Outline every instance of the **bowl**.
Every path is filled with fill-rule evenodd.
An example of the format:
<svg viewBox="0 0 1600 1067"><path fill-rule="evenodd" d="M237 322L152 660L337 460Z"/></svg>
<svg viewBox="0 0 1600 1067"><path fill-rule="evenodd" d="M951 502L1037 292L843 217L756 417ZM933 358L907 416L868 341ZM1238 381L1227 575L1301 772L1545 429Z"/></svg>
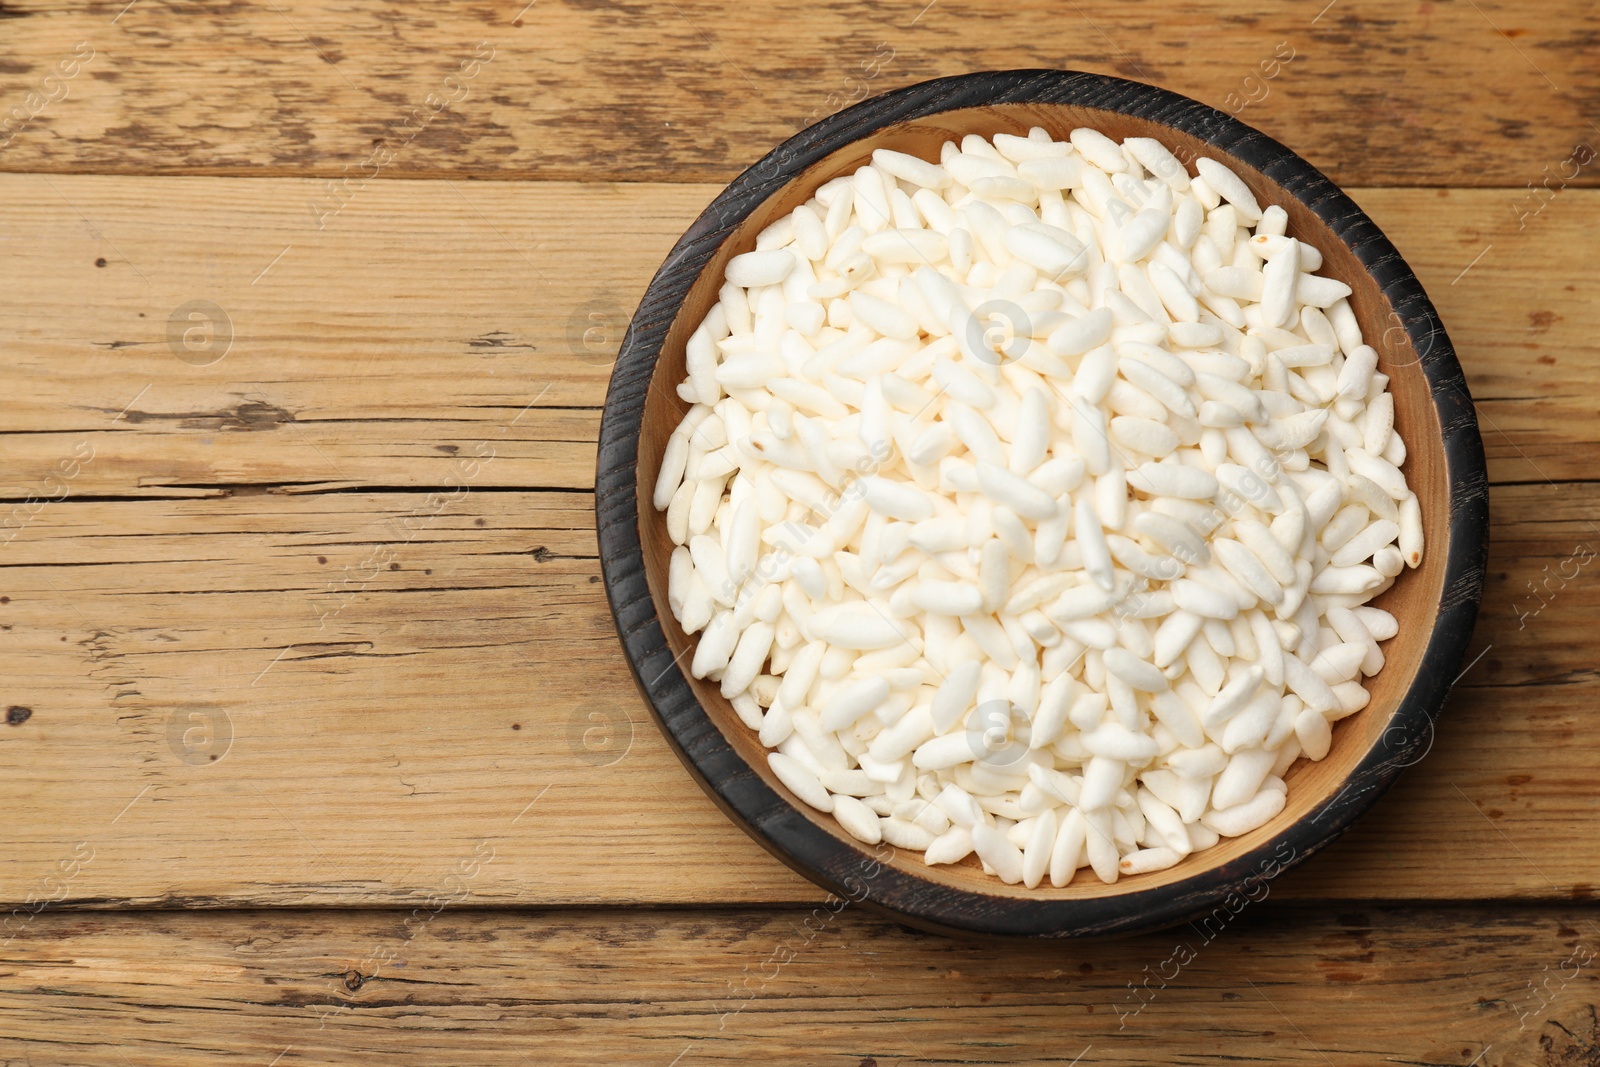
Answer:
<svg viewBox="0 0 1600 1067"><path fill-rule="evenodd" d="M1159 927L1214 911L1225 919L1275 877L1335 839L1431 744L1433 724L1467 650L1484 581L1487 540L1487 481L1481 441L1463 374L1436 311L1409 266L1369 218L1323 174L1280 143L1211 107L1160 88L1098 74L1048 69L974 73L917 84L861 103L798 133L738 177L708 206L671 251L650 284L623 340L602 417L596 484L597 529L605 587L630 666L665 735L693 776L728 816L788 866L836 895L922 929L966 934L1053 937L1114 934ZM674 389L685 376L685 341L714 303L729 258L752 249L758 231L809 198L823 182L863 165L880 146L936 160L940 142L967 134L1024 133L1037 124L1061 140L1076 126L1090 126L1114 138L1158 138L1192 170L1195 157L1207 154L1235 170L1262 204L1279 203L1289 214L1289 232L1322 250L1326 273L1352 286L1351 304L1395 396L1396 424L1409 449L1403 469L1420 500L1426 539L1425 559L1374 602L1399 618L1400 634L1385 644L1387 666L1368 682L1368 707L1337 724L1332 750L1321 762L1300 761L1287 773L1288 805L1264 827L1194 854L1166 871L1125 877L1108 886L1084 871L1068 887L1027 889L984 874L975 861L929 868L918 854L862 845L827 815L800 803L769 770L765 750L713 683L693 679L683 665L693 645L667 607L667 570L672 544L651 497L665 443L687 408Z"/></svg>

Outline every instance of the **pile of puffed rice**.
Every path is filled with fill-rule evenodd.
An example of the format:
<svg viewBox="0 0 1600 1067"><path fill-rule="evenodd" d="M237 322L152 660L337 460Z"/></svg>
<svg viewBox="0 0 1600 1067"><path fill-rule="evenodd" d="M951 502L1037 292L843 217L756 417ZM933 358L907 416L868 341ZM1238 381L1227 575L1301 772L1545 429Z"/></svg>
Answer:
<svg viewBox="0 0 1600 1067"><path fill-rule="evenodd" d="M1284 209L1260 205L1243 181L1219 162L1198 158L1195 177L1158 141L1075 130L1061 142L1041 130L943 144L938 163L884 150L760 233L754 251L731 258L718 301L687 342L686 415L667 442L653 498L672 538L669 605L686 632L699 635L690 670L719 683L787 789L862 841L922 851L930 866L976 858L1006 883L1066 885L1086 865L1103 881L1169 868L1189 854L1264 825L1284 808L1288 767L1329 753L1333 723L1367 704L1362 678L1380 671L1396 618L1366 604L1422 557L1421 509L1404 478L1392 396L1347 301L1349 286L1321 275L1319 250L1287 235Z"/></svg>

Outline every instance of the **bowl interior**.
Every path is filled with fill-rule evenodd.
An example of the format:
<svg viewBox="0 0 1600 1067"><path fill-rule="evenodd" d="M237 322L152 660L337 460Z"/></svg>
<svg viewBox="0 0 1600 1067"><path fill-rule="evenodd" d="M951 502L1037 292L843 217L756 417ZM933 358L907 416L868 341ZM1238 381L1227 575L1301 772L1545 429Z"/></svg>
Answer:
<svg viewBox="0 0 1600 1067"><path fill-rule="evenodd" d="M874 148L889 148L937 162L941 142L966 135L1024 134L1035 125L1064 140L1073 128L1089 126L1119 141L1132 135L1161 141L1193 170L1196 156L1209 156L1231 167L1251 188L1261 205L1280 204L1289 215L1288 234L1316 245L1325 258L1321 273L1352 286L1350 301L1367 342L1377 349L1395 399L1395 422L1408 450L1403 469L1421 504L1425 535L1424 564L1403 574L1374 604L1396 615L1400 634L1385 644L1386 667L1366 682L1372 698L1364 710L1336 724L1331 752L1321 762L1298 761L1285 776L1289 789L1286 809L1264 827L1191 856L1168 870L1123 878L1108 886L1084 871L1066 888L1009 886L983 873L974 856L958 865L927 867L917 854L901 854L886 862L910 875L956 889L996 897L1068 900L1110 896L1158 888L1236 859L1271 840L1331 796L1383 734L1418 671L1437 614L1449 552L1448 480L1440 425L1416 351L1377 282L1319 216L1265 175L1200 139L1154 121L1091 107L1018 103L954 110L881 129L831 154L795 176L733 229L694 283L666 335L654 372L640 427L637 473L639 531L649 588L668 644L679 659L692 644L668 608L666 578L672 547L663 516L650 502L666 440L688 409L674 389L686 377L685 342L716 301L726 263L734 255L752 250L758 232L811 197L819 185L868 163ZM797 800L769 770L763 745L739 719L715 683L695 679L682 673L708 716L751 770L813 823L867 857L868 852L832 819Z"/></svg>

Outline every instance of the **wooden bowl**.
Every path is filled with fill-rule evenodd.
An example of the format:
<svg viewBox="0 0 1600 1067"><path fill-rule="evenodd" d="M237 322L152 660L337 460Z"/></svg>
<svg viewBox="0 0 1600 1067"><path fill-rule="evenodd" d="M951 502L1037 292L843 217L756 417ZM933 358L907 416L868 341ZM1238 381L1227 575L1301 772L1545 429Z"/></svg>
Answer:
<svg viewBox="0 0 1600 1067"><path fill-rule="evenodd" d="M1102 75L1066 71L1026 70L972 74L922 83L863 102L798 133L740 176L710 204L669 254L645 294L622 344L603 415L597 468L597 525L605 585L629 663L669 741L701 785L730 817L789 866L834 893L920 927L947 932L1054 937L1130 932L1214 912L1221 921L1264 892L1267 881L1330 842L1376 801L1403 768L1421 758L1447 691L1460 670L1482 592L1487 541L1487 482L1481 443L1464 376L1433 306L1400 254L1363 212L1322 174L1286 147L1213 108L1158 88ZM693 645L666 607L667 562L673 546L651 498L665 441L686 410L674 388L685 376L685 341L713 304L729 257L752 249L759 230L808 199L820 184L869 162L872 149L884 146L937 161L940 142L967 134L1023 133L1038 124L1062 140L1076 126L1091 126L1118 140L1134 135L1158 138L1189 165L1200 154L1230 165L1263 204L1280 204L1289 215L1289 233L1314 243L1325 256L1324 272L1352 286L1351 304L1391 383L1398 427L1409 449L1403 469L1420 500L1426 535L1425 561L1374 602L1398 616L1401 633L1385 645L1387 666L1369 682L1370 705L1337 725L1332 751L1320 762L1299 761L1288 773L1286 810L1260 829L1190 856L1171 869L1103 884L1085 870L1066 888L1008 886L967 863L927 868L918 854L861 845L826 815L799 803L768 769L765 750L713 684L694 679L680 666Z"/></svg>

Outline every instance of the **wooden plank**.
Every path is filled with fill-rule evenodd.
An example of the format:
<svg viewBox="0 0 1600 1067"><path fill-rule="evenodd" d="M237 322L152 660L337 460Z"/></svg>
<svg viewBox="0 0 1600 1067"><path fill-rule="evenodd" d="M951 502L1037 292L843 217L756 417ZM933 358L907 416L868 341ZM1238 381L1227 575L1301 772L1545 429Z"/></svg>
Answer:
<svg viewBox="0 0 1600 1067"><path fill-rule="evenodd" d="M789 0L756 7L692 0L658 10L601 4L467 4L342 5L321 0L193 7L107 0L76 10L45 0L8 2L7 62L0 74L0 99L16 111L0 167L21 171L212 174L295 173L345 178L476 174L547 179L725 181L795 130L854 99L932 77L995 68L1060 67L1100 71L1160 84L1241 115L1349 184L1525 186L1561 172L1575 145L1596 138L1588 106L1600 88L1593 48L1600 17L1584 0L1395 6L1368 0L1260 5L1238 0L1184 0L1154 9L1099 0L1062 8L1045 0L997 5L970 0L883 5ZM63 83L45 80L62 61L77 73ZM1594 184L1592 165L1576 181Z"/></svg>
<svg viewBox="0 0 1600 1067"><path fill-rule="evenodd" d="M74 494L137 493L174 486L257 484L444 485L461 455L494 453L479 484L591 487L598 411L627 316L657 264L712 192L704 187L617 188L491 183L382 183L321 232L306 224L305 203L314 182L28 177L0 179L3 194L37 198L39 213L0 222L12 269L4 297L4 328L18 343L5 369L0 424L9 429L6 497L37 491L63 458L88 438L95 456L70 483Z"/></svg>
<svg viewBox="0 0 1600 1067"><path fill-rule="evenodd" d="M0 830L0 901L78 907L272 904L397 905L421 899L460 856L487 839L500 857L474 884L474 900L499 904L804 901L813 890L739 833L702 795L662 741L628 675L601 590L587 494L469 489L431 501L422 493L253 494L200 500L70 501L50 504L0 552L0 705L32 709L24 723L0 726L0 772L7 816ZM1491 580L1474 649L1488 649L1463 678L1429 754L1349 837L1284 880L1284 896L1331 898L1569 898L1593 893L1600 756L1584 739L1599 685L1590 653L1600 610L1591 594L1600 485L1497 487ZM94 856L65 886L50 879L76 849Z"/></svg>
<svg viewBox="0 0 1600 1067"><path fill-rule="evenodd" d="M839 899L778 911L462 912L446 904L473 898L475 881L463 875L432 906L407 913L297 911L36 917L7 945L0 966L1 1050L15 1063L124 1067L278 1063L551 1065L748 1063L772 1059L830 1067L939 1063L983 1064L1220 1065L1247 1062L1345 1067L1391 1064L1576 1067L1594 1062L1597 926L1592 907L1401 909L1356 905L1335 912L1245 901L1202 924L1118 941L997 946L921 935L872 918ZM499 857L472 866L490 872Z"/></svg>
<svg viewBox="0 0 1600 1067"><path fill-rule="evenodd" d="M75 495L125 495L222 486L438 486L454 478L458 457L485 446L496 456L477 476L477 485L591 488L598 409L625 322L666 250L716 191L714 186L376 182L323 230L312 228L304 204L317 185L298 181L0 175L0 196L10 205L0 231L10 269L0 304L0 335L13 339L0 379L1 498L58 493L51 476L82 446L95 452L67 488ZM1600 370L1600 305L1589 299L1600 264L1600 245L1562 237L1600 228L1600 192L1569 190L1519 232L1503 191L1357 189L1356 196L1398 243L1440 306L1479 400L1493 480L1589 479L1600 460L1593 413ZM222 326L208 335L204 300L225 312L233 342L219 353Z"/></svg>

